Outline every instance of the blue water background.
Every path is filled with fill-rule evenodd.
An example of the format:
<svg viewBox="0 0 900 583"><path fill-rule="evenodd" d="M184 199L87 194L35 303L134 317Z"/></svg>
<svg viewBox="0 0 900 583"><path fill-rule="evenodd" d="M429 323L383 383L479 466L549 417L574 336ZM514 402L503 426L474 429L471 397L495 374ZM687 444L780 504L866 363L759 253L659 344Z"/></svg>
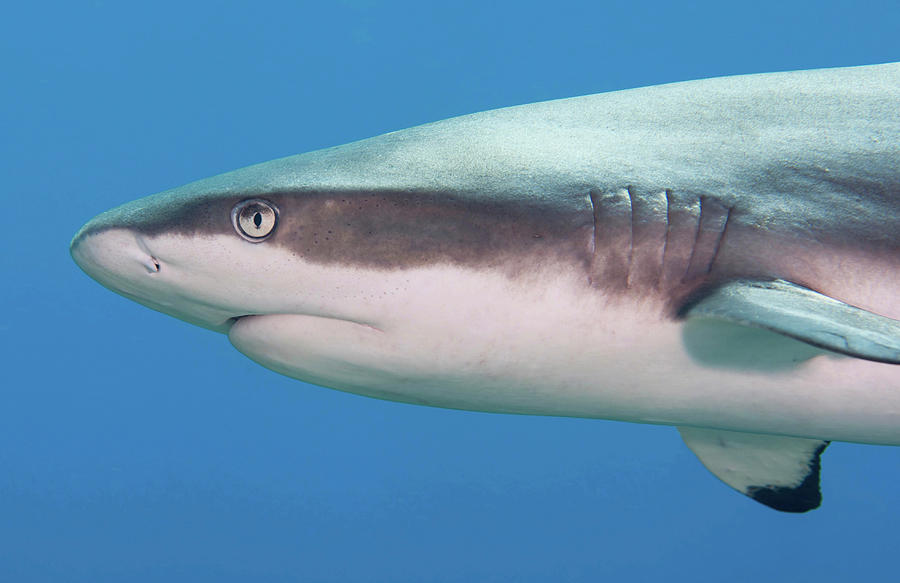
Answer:
<svg viewBox="0 0 900 583"><path fill-rule="evenodd" d="M267 372L232 349L226 338L156 313L110 293L81 273L68 256L69 237L90 217L122 202L251 163L337 144L460 114L534 101L717 75L876 63L900 59L900 8L896 2L554 2L16 2L4 7L0 21L0 237L2 375L0 389L0 581L387 581L875 581L895 577L900 507L900 449L835 443L823 457L824 507L801 517L773 512L733 492L707 473L671 428L585 420L489 415L398 405L316 388Z"/></svg>

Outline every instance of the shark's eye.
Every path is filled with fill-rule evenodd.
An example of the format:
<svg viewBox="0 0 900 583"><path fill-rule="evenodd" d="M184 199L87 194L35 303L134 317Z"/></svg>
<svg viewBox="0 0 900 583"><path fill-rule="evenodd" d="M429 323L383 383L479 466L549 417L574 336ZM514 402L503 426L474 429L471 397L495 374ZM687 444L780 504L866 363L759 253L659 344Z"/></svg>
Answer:
<svg viewBox="0 0 900 583"><path fill-rule="evenodd" d="M248 199L237 204L232 211L232 222L237 233L251 242L259 242L264 240L274 232L278 218L277 208L269 202L259 199Z"/></svg>

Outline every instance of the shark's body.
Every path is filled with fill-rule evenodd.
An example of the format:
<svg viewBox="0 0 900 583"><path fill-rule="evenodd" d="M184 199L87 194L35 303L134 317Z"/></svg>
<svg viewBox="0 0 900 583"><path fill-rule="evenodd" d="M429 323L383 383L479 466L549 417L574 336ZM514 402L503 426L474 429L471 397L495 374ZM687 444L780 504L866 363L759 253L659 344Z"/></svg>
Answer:
<svg viewBox="0 0 900 583"><path fill-rule="evenodd" d="M900 445L900 76L900 63L878 66L713 79L521 106L452 119L342 146L253 166L130 203L94 218L73 239L72 254L89 274L119 293L188 321L228 334L235 347L271 369L313 383L385 399L482 411L605 418L677 425L688 444L714 473L738 490L782 510L806 510L818 505L818 459L828 440ZM278 221L270 235L257 239L241 235L235 217L242 201L259 199Z"/></svg>

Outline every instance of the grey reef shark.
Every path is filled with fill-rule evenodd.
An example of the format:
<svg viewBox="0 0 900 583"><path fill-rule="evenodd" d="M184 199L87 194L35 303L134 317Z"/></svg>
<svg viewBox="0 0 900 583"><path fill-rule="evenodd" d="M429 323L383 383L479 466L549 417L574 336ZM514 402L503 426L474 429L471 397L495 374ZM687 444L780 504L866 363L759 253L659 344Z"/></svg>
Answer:
<svg viewBox="0 0 900 583"><path fill-rule="evenodd" d="M663 85L505 108L441 121L344 145L254 165L137 200L100 214L81 228L70 244L75 262L100 284L141 304L227 336L236 349L267 368L313 384L399 402L485 412L594 418L677 426L683 440L711 472L734 489L779 511L804 512L820 506L820 456L830 441L899 445L900 433L900 63L729 77Z"/></svg>

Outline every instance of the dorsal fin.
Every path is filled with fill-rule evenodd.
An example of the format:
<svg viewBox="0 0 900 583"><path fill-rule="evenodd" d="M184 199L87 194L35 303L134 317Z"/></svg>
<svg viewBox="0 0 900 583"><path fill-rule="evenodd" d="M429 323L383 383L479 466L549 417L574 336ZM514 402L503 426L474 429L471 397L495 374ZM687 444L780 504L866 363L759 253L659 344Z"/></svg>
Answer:
<svg viewBox="0 0 900 583"><path fill-rule="evenodd" d="M685 443L697 456L706 468L729 486L763 504L784 512L804 512L817 508L822 501L819 487L820 471L820 457L829 442L820 440L772 435L756 434L690 427L678 427Z"/></svg>
<svg viewBox="0 0 900 583"><path fill-rule="evenodd" d="M681 316L695 318L714 318L752 327L767 329L820 348L863 359L900 365L900 322L847 304L799 285L782 280L765 281L751 280L736 280L708 291L691 301L679 311Z"/></svg>

